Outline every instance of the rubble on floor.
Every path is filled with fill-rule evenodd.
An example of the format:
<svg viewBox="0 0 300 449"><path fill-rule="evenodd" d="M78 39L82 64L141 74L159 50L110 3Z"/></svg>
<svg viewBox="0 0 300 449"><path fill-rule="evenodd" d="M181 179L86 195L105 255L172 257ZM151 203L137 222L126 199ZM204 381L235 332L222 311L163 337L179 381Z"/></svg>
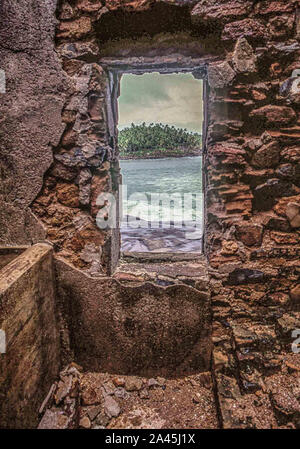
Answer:
<svg viewBox="0 0 300 449"><path fill-rule="evenodd" d="M218 428L218 421L211 374L207 372L178 379L152 378L145 378L134 376L122 376L104 373L84 373L77 364L73 363L60 373L60 378L52 387L40 411L42 417L38 429L69 428L102 429L132 429L147 428L151 429L174 428Z"/></svg>
<svg viewBox="0 0 300 449"><path fill-rule="evenodd" d="M40 409L41 418L38 429L169 429L183 429L252 428L261 429L284 428L293 429L300 428L300 354L281 354L281 370L270 371L270 375L263 376L251 366L256 353L248 354L248 376L256 372L258 384L248 382L250 388L247 393L241 385L241 372L235 377L230 374L230 364L227 364L227 376L224 372L224 362L230 358L227 354L220 355L215 349L213 374L208 371L181 378L167 379L161 377L149 378L134 376L125 376L94 372L84 372L76 363L72 363L61 372L59 378L52 386Z"/></svg>

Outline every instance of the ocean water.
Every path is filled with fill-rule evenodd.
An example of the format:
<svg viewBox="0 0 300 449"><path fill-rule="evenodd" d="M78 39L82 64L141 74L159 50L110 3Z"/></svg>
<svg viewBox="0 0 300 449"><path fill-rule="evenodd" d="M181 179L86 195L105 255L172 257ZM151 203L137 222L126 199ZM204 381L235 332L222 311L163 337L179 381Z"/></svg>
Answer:
<svg viewBox="0 0 300 449"><path fill-rule="evenodd" d="M177 227L197 224L197 228L202 227L203 215L202 172L202 156L192 157L157 159L126 160L120 161L122 180L122 190L123 222L139 219L139 226L149 227L151 222L151 228L160 227L167 228L170 223L175 223Z"/></svg>

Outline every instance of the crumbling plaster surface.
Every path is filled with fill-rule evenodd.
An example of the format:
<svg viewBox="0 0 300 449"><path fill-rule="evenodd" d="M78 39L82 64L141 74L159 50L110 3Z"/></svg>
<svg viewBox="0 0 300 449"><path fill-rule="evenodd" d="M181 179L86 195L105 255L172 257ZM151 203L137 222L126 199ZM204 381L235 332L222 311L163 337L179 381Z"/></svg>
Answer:
<svg viewBox="0 0 300 449"><path fill-rule="evenodd" d="M157 375L177 376L189 373L209 370L211 355L211 319L210 298L207 288L207 277L202 281L200 289L187 284L157 283L150 279L146 281L141 277L126 275L115 277L93 278L61 261L56 261L56 269L58 276L58 296L65 323L71 338L71 352L65 356L78 361L85 369L97 371L101 370L113 373L134 374L143 373L150 376ZM204 267L198 264L199 269Z"/></svg>
<svg viewBox="0 0 300 449"><path fill-rule="evenodd" d="M55 19L56 0L29 2L25 0L18 1L2 0L0 7L0 67L6 73L6 94L0 94L1 108L1 133L0 137L1 165L0 226L0 239L2 244L24 244L44 238L45 234L41 225L28 208L42 188L44 174L53 161L53 148L58 144L64 128L61 119L61 112L64 101L65 79L60 63L54 48Z"/></svg>

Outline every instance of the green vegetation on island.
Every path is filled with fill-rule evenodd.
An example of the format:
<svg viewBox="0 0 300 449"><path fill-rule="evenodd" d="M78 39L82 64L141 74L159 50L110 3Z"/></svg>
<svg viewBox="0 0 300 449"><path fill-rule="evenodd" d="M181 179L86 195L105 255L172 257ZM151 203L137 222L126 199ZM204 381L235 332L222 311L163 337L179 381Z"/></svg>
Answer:
<svg viewBox="0 0 300 449"><path fill-rule="evenodd" d="M202 144L202 138L201 134L187 131L187 129L178 128L166 124L158 123L147 125L144 123L137 125L132 123L130 127L127 127L119 131L119 138L118 138L120 154L121 158L129 159L144 158L175 157L194 155L200 155Z"/></svg>

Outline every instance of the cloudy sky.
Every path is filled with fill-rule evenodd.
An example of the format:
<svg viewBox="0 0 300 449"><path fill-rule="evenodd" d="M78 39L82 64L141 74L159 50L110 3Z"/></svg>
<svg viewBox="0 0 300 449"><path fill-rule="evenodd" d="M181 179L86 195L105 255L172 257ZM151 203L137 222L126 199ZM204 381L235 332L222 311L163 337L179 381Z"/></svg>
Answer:
<svg viewBox="0 0 300 449"><path fill-rule="evenodd" d="M126 74L122 76L121 83L121 94L119 98L119 129L128 126L132 123L138 124L144 122L148 123L155 122L159 122L180 127L186 128L191 131L202 132L202 80L197 80L190 74L173 74L163 75L156 73L148 73L150 74L136 75Z"/></svg>

